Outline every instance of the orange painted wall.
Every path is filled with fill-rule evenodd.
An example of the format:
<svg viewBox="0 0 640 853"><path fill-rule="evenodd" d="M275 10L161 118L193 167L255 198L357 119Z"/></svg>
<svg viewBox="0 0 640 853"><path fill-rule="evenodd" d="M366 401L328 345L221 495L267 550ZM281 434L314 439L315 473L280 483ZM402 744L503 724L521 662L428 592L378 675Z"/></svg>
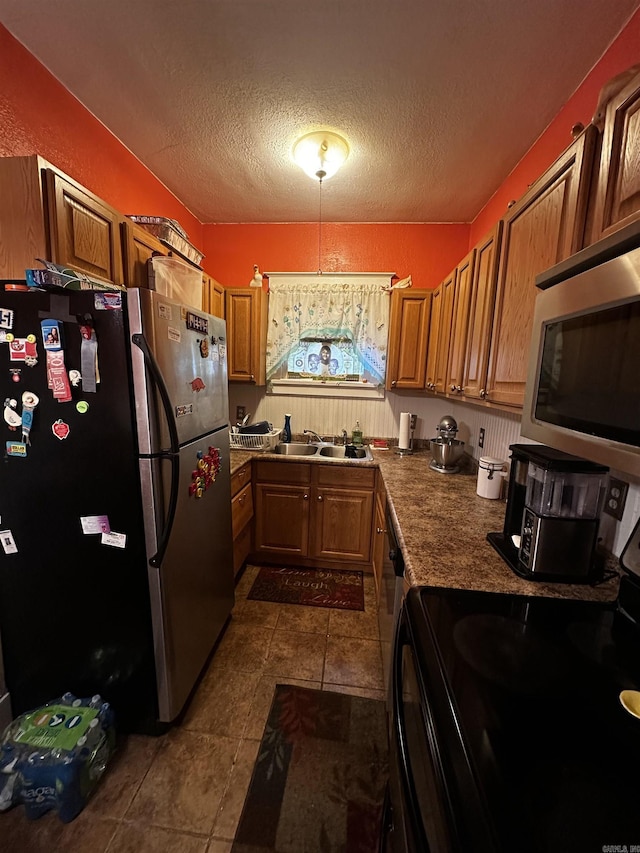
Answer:
<svg viewBox="0 0 640 853"><path fill-rule="evenodd" d="M528 185L544 172L571 143L571 127L580 122L586 126L594 114L601 88L612 77L640 61L640 10L638 10L618 37L544 132L480 212L472 224L470 231L470 247L474 246L506 212L509 201L518 199L526 192Z"/></svg>
<svg viewBox="0 0 640 853"><path fill-rule="evenodd" d="M202 225L177 198L56 80L4 27L0 24L0 156L16 156L39 154L123 213L152 214L177 219L188 233L192 242L201 249L203 240Z"/></svg>
<svg viewBox="0 0 640 853"><path fill-rule="evenodd" d="M469 225L322 223L320 268L324 272L395 272L401 279L411 274L414 287L433 288L451 271L466 253L469 237ZM213 274L224 286L247 286L253 272L253 265L258 264L261 271L317 272L319 264L319 223L291 223L287 224L221 224L204 226L204 251L212 266Z"/></svg>
<svg viewBox="0 0 640 853"><path fill-rule="evenodd" d="M0 157L39 153L122 212L151 213L178 219L194 243L205 252L204 268L226 286L247 285L255 262L264 270L316 271L318 267L318 223L249 225L203 225L29 53L0 24ZM612 76L640 60L640 9L552 123L480 212L471 225L323 223L322 231L322 256L319 264L324 271L390 271L402 278L411 273L415 287L434 288L506 211L509 200L518 198L570 143L570 128L576 121L590 122L601 86Z"/></svg>

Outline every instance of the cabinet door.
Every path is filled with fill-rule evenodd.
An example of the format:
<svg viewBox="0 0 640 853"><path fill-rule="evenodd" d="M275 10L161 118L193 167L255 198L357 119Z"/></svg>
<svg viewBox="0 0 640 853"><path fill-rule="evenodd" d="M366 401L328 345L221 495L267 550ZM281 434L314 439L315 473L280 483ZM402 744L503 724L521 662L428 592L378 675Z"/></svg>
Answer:
<svg viewBox="0 0 640 853"><path fill-rule="evenodd" d="M33 155L22 157L0 157L0 278L13 279L24 279L26 269L38 266L36 258L50 259L48 232L46 225L46 203L42 169L44 161Z"/></svg>
<svg viewBox="0 0 640 853"><path fill-rule="evenodd" d="M519 407L523 404L529 356L529 348L536 292L535 276L579 250L582 244L594 146L594 128L590 125L541 178L536 181L522 199L505 216L488 375L487 397L490 401Z"/></svg>
<svg viewBox="0 0 640 853"><path fill-rule="evenodd" d="M371 554L371 526L373 514L373 491L349 489L322 486L314 488L312 496L313 508L312 539L311 557L335 560L339 559L368 562Z"/></svg>
<svg viewBox="0 0 640 853"><path fill-rule="evenodd" d="M282 484L257 483L255 487L255 551L263 554L307 556L309 535L309 514L310 496L308 487Z"/></svg>
<svg viewBox="0 0 640 853"><path fill-rule="evenodd" d="M47 169L46 174L52 261L56 263L69 266L76 270L119 284L124 282L120 236L120 226L125 217L94 196L51 169Z"/></svg>
<svg viewBox="0 0 640 853"><path fill-rule="evenodd" d="M595 201L593 242L640 218L640 73L626 87L609 102L606 109L598 180Z"/></svg>
<svg viewBox="0 0 640 853"><path fill-rule="evenodd" d="M463 374L466 349L471 293L476 251L474 248L457 267L455 299L453 309L453 318L451 326L451 338L449 348L449 356L448 367L445 385L445 392L450 396L460 396L463 391Z"/></svg>
<svg viewBox="0 0 640 853"><path fill-rule="evenodd" d="M249 482L241 491L232 498L232 534L234 541L250 521L253 516L253 506L251 485Z"/></svg>
<svg viewBox="0 0 640 853"><path fill-rule="evenodd" d="M454 307L457 284L457 270L455 270L441 283L442 294L441 298L442 302L440 318L435 371L434 378L436 392L445 393L448 368Z"/></svg>
<svg viewBox="0 0 640 853"><path fill-rule="evenodd" d="M127 287L148 288L148 260L154 256L169 256L170 252L156 237L135 223L125 221L122 225L122 239L124 255L125 283Z"/></svg>
<svg viewBox="0 0 640 853"><path fill-rule="evenodd" d="M432 295L430 291L398 290L392 292L391 299L389 344L388 351L389 361L387 369L386 384L387 390L402 389L423 389L425 384L427 345Z"/></svg>
<svg viewBox="0 0 640 853"><path fill-rule="evenodd" d="M203 302L204 310L215 316L225 319L225 288L211 276L203 275Z"/></svg>
<svg viewBox="0 0 640 853"><path fill-rule="evenodd" d="M239 288L225 290L225 302L228 344L228 375L229 381L243 382L264 385L266 381L266 341L267 295L262 289Z"/></svg>
<svg viewBox="0 0 640 853"><path fill-rule="evenodd" d="M425 386L428 390L434 391L436 386L437 364L441 326L443 295L443 288L441 283L432 293L431 315L430 317Z"/></svg>
<svg viewBox="0 0 640 853"><path fill-rule="evenodd" d="M485 399L489 356L495 300L495 296L502 229L502 219L492 230L475 248L476 254L469 305L468 329L463 376L463 392L465 397L476 399Z"/></svg>

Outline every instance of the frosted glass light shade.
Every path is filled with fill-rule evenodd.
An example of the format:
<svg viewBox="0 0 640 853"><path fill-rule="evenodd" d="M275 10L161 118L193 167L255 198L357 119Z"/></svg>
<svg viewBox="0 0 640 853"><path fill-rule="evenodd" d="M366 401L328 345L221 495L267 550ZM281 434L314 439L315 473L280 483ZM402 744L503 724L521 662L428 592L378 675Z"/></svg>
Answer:
<svg viewBox="0 0 640 853"><path fill-rule="evenodd" d="M337 134L330 131L317 131L305 135L296 142L293 148L293 159L308 176L315 180L326 180L334 175L346 160L349 154L349 146L345 139Z"/></svg>

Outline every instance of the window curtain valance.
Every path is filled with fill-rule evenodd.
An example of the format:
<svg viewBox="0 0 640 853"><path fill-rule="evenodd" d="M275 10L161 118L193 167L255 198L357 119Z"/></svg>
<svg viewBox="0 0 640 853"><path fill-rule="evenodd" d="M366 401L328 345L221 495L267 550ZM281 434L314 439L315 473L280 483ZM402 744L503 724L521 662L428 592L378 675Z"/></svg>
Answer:
<svg viewBox="0 0 640 853"><path fill-rule="evenodd" d="M266 359L267 379L284 378L291 373L291 360L296 353L306 352L313 341L318 347L323 342L333 343L341 365L336 369L346 371L349 376L335 377L326 369L323 375L321 364L319 375L311 377L302 363L302 356L298 355L295 363L300 363L300 376L327 381L340 378L344 381L384 383L386 369L391 273L325 274L289 273L285 274L269 273L269 315Z"/></svg>

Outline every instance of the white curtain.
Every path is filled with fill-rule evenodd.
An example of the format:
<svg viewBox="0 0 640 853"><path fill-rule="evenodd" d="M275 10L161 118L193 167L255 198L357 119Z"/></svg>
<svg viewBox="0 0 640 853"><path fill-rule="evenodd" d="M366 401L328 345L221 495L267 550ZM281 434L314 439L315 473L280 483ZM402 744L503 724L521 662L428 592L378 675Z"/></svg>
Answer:
<svg viewBox="0 0 640 853"><path fill-rule="evenodd" d="M269 316L266 359L268 379L283 375L283 369L292 353L300 350L301 342L312 340L322 342L349 341L362 372L375 383L383 384L386 368L389 315L389 290L391 279L391 273L327 274L288 273L284 274L269 273Z"/></svg>

